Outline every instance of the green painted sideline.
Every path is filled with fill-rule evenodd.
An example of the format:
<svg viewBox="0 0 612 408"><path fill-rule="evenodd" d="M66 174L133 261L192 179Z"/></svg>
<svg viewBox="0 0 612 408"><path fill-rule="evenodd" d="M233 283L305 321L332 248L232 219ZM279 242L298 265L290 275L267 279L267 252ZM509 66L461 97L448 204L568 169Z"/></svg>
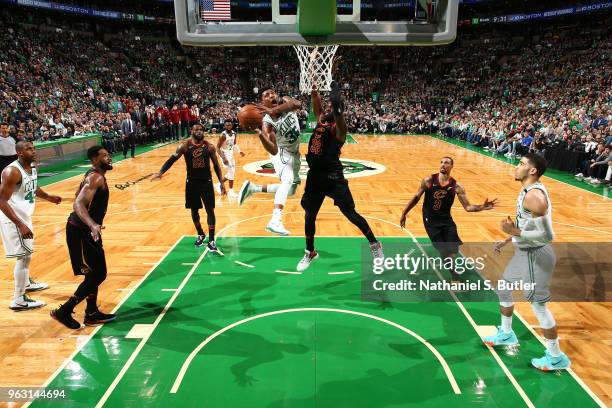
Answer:
<svg viewBox="0 0 612 408"><path fill-rule="evenodd" d="M553 179L601 196L608 199L608 191L609 189L602 186L594 186L586 182L578 180L570 173L553 169L547 169L545 175L545 176ZM444 137L438 134L430 134L429 136L443 141L484 155L497 160L507 163L514 166L518 163L518 160L514 158L508 158L502 155L496 155L480 147L475 146L465 141Z"/></svg>
<svg viewBox="0 0 612 408"><path fill-rule="evenodd" d="M54 168L54 171L48 173L43 170L38 176L38 186L42 187L57 182L62 181L79 174L84 174L87 170L88 167L81 167L86 166L90 163L85 157L81 162L75 163L69 163L64 166L58 166ZM135 155L138 156L161 147L175 142L165 142L167 143L152 144L141 146L136 146ZM112 156L114 164L124 160L122 151L116 153Z"/></svg>

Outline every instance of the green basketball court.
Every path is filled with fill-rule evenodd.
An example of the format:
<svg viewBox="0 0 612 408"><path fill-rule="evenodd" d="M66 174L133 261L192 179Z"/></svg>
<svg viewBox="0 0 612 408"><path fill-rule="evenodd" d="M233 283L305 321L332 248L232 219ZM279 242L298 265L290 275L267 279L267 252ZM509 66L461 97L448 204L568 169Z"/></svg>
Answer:
<svg viewBox="0 0 612 408"><path fill-rule="evenodd" d="M543 354L543 346L519 319L515 319L515 330L522 345L492 352L481 342L479 332L499 322L496 302L460 303L449 294L449 302L382 303L362 301L360 262L364 239L345 237L316 238L321 257L304 273L295 273L295 266L303 252L303 237L220 237L217 241L225 254L224 258L193 247L194 237L183 237L169 250L118 307L118 320L97 329L83 346L48 383L46 388L67 390L62 406L86 407L97 406L120 407L337 407L478 406L487 407L555 406L594 407L599 405L571 372L539 372L528 365L531 358ZM380 239L385 244L411 242L409 237ZM36 407L59 402L38 400L31 403Z"/></svg>

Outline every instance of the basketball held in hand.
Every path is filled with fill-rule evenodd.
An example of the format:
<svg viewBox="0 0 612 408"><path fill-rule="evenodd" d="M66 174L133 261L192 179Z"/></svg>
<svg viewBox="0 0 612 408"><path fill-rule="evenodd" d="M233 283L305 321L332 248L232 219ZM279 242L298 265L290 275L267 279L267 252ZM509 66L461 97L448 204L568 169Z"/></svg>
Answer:
<svg viewBox="0 0 612 408"><path fill-rule="evenodd" d="M263 117L262 113L255 104L249 104L242 107L239 111L237 115L239 123L242 129L249 131L255 130L257 128L262 128L262 123Z"/></svg>

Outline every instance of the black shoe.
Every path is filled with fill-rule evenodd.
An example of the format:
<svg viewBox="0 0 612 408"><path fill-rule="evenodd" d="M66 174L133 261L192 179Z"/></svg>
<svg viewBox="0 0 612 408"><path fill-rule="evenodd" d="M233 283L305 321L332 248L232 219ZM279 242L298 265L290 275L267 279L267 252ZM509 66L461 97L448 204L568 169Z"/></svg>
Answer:
<svg viewBox="0 0 612 408"><path fill-rule="evenodd" d="M204 241L206 237L206 235L198 235L198 236L194 244L196 247L200 247L204 245Z"/></svg>
<svg viewBox="0 0 612 408"><path fill-rule="evenodd" d="M207 247L211 253L212 252L219 254L220 252L217 246L216 245L215 241L210 241L209 243L208 241Z"/></svg>
<svg viewBox="0 0 612 408"><path fill-rule="evenodd" d="M81 329L81 324L72 317L72 313L68 313L64 311L60 308L50 311L50 316L54 319L61 323L65 326L71 329Z"/></svg>
<svg viewBox="0 0 612 408"><path fill-rule="evenodd" d="M84 324L87 326L95 326L112 321L116 319L116 314L107 314L97 310L91 314L86 312L84 320Z"/></svg>

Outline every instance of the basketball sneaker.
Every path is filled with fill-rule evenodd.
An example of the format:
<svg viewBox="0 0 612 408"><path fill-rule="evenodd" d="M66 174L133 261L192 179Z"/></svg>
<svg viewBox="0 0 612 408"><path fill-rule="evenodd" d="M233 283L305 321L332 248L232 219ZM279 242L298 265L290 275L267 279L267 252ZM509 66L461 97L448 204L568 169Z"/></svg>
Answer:
<svg viewBox="0 0 612 408"><path fill-rule="evenodd" d="M553 357L546 349L545 355L540 358L535 358L531 360L532 366L542 371L548 371L564 369L569 369L571 365L571 361L566 354L562 353L557 357Z"/></svg>
<svg viewBox="0 0 612 408"><path fill-rule="evenodd" d="M204 241L206 237L206 235L198 235L198 236L194 244L196 247L200 247L204 245Z"/></svg>
<svg viewBox="0 0 612 408"><path fill-rule="evenodd" d="M372 254L373 258L378 259L384 258L384 254L382 249L382 245L378 240L377 242L371 243L370 242L370 247Z"/></svg>
<svg viewBox="0 0 612 408"><path fill-rule="evenodd" d="M215 241L209 241L207 245L209 252L212 252L220 255L222 254L218 247L216 245Z"/></svg>
<svg viewBox="0 0 612 408"><path fill-rule="evenodd" d="M96 326L112 321L116 319L116 314L107 314L97 310L91 313L85 313L84 324L87 326Z"/></svg>
<svg viewBox="0 0 612 408"><path fill-rule="evenodd" d="M265 229L270 232L283 236L286 236L290 234L290 233L284 226L281 220L278 220L272 219L267 225Z"/></svg>
<svg viewBox="0 0 612 408"><path fill-rule="evenodd" d="M239 205L242 205L247 198L253 194L252 183L248 180L243 183L243 184L239 192L238 197Z"/></svg>
<svg viewBox="0 0 612 408"><path fill-rule="evenodd" d="M296 271L301 272L307 269L313 261L319 258L319 254L315 251L310 252L312 251L305 250L305 254L298 264L297 263Z"/></svg>
<svg viewBox="0 0 612 408"><path fill-rule="evenodd" d="M214 183L214 189L217 194L220 195L222 194L221 190L221 186L220 183Z"/></svg>
<svg viewBox="0 0 612 408"><path fill-rule="evenodd" d="M238 196L233 189L230 189L228 192L228 198L232 200L234 200L238 198Z"/></svg>
<svg viewBox="0 0 612 408"><path fill-rule="evenodd" d="M48 288L49 286L48 284L41 282L36 282L34 281L30 278L25 290L27 292L32 292L44 290Z"/></svg>
<svg viewBox="0 0 612 408"><path fill-rule="evenodd" d="M37 301L30 298L25 295L23 295L18 298L12 301L9 308L14 311L20 311L39 308L46 305L46 303L41 301Z"/></svg>
<svg viewBox="0 0 612 408"><path fill-rule="evenodd" d="M494 335L484 337L483 340L484 343L490 346L500 346L505 345L509 346L518 344L518 340L513 330L506 334L502 329L500 325L496 334Z"/></svg>
<svg viewBox="0 0 612 408"><path fill-rule="evenodd" d="M51 317L70 329L80 329L82 325L71 316L74 312L68 313L64 311L60 307L51 311L50 314Z"/></svg>

